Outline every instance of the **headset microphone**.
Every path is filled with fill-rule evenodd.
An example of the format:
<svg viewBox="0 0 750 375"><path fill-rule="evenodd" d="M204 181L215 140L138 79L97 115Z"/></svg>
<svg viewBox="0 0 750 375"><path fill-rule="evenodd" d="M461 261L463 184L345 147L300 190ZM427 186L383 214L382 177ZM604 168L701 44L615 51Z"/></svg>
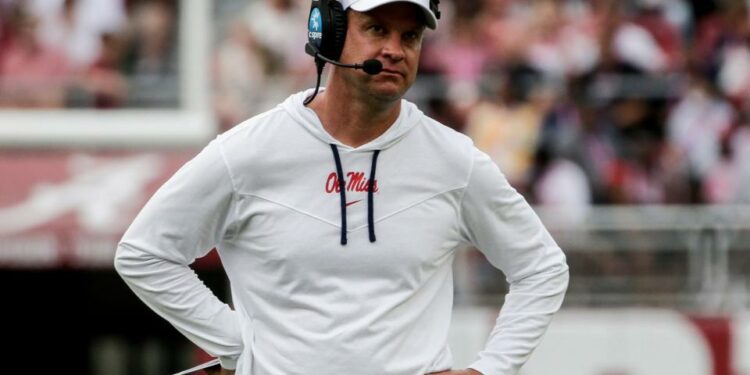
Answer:
<svg viewBox="0 0 750 375"><path fill-rule="evenodd" d="M305 49L306 53L316 58L328 63L341 67L357 69L361 69L368 74L375 75L381 72L383 68L382 64L379 60L375 59L370 59L366 60L361 64L346 64L326 57L319 53L314 46L307 42Z"/></svg>
<svg viewBox="0 0 750 375"><path fill-rule="evenodd" d="M314 93L303 101L303 105L308 105L317 95L320 85L320 81L324 64L329 63L341 67L357 69L361 69L369 75L375 75L381 72L383 68L382 63L376 59L369 59L360 64L345 64L335 60L323 56L313 44L307 43L305 46L306 53L314 57L317 70L317 81Z"/></svg>

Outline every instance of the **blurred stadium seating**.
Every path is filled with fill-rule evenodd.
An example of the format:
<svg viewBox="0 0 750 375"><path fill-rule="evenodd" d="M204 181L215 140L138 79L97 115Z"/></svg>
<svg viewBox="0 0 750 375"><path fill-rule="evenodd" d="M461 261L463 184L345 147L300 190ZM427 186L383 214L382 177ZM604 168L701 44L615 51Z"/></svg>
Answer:
<svg viewBox="0 0 750 375"><path fill-rule="evenodd" d="M425 38L419 79L407 96L434 118L468 135L499 164L516 188L533 204L569 257L572 280L563 311L523 374L604 375L649 375L653 374L750 375L750 45L750 14L745 0L444 0L440 28ZM110 268L115 245L130 220L160 184L214 136L315 82L313 65L302 49L309 1L297 0L0 0L0 280L8 306L2 313L3 323L25 328L9 336L15 344L7 355L25 370L85 374L164 374L193 364L204 355L136 300ZM457 364L466 364L481 346L506 292L503 274L491 267L477 250L469 249L456 257L456 311L451 339ZM196 270L221 298L229 295L217 258L211 255L196 263Z"/></svg>

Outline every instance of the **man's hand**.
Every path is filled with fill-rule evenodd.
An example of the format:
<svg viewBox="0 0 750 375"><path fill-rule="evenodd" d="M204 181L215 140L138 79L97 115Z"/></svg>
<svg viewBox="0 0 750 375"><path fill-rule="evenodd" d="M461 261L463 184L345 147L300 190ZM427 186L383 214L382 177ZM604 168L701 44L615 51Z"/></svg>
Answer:
<svg viewBox="0 0 750 375"><path fill-rule="evenodd" d="M427 374L428 375L483 375L483 374L473 369L466 369L462 370L450 370L439 372Z"/></svg>

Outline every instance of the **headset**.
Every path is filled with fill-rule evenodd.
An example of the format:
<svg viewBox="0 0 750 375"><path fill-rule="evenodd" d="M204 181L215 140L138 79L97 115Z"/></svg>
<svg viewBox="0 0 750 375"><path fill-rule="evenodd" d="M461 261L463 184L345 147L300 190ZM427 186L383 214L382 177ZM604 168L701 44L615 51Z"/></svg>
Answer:
<svg viewBox="0 0 750 375"><path fill-rule="evenodd" d="M308 44L319 54L333 60L339 60L343 48L347 31L347 18L346 13L339 1L335 0L313 0L311 6L308 22ZM306 50L309 54L309 49L306 45Z"/></svg>
<svg viewBox="0 0 750 375"><path fill-rule="evenodd" d="M382 63L376 59L369 59L359 64L345 64L338 61L341 55L345 42L347 30L347 15L341 3L336 0L312 0L308 21L308 42L305 46L306 53L314 57L318 73L315 92L305 100L304 105L309 104L318 93L322 71L326 62L337 66L356 69L361 69L368 74L375 75L382 71ZM430 9L436 17L440 19L440 12L438 8L440 0L430 0Z"/></svg>

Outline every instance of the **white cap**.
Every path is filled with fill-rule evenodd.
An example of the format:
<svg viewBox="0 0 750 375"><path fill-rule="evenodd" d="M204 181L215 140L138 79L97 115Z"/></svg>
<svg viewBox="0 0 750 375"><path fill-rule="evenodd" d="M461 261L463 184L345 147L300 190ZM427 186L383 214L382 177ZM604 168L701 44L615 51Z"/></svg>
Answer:
<svg viewBox="0 0 750 375"><path fill-rule="evenodd" d="M430 0L339 0L341 3L344 10L350 8L359 12L366 12L380 6L387 4L401 1L402 2L407 2L415 4L421 7L424 12L427 26L431 29L436 29L437 25L437 18L430 8Z"/></svg>

